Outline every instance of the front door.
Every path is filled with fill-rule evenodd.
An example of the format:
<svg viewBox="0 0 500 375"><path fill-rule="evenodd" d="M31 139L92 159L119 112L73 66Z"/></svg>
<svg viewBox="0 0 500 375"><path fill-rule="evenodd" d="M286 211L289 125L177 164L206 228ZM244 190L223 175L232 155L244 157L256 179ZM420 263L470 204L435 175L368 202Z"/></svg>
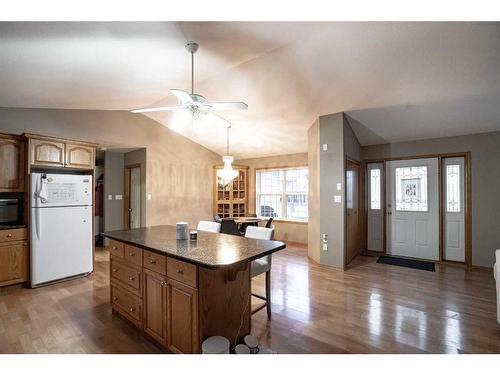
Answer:
<svg viewBox="0 0 500 375"><path fill-rule="evenodd" d="M359 172L360 168L358 164L347 160L346 165L345 187L346 191L346 264L350 263L353 258L359 253L360 247L360 231L359 208Z"/></svg>
<svg viewBox="0 0 500 375"><path fill-rule="evenodd" d="M439 260L439 217L438 158L400 160L387 162L386 184L387 240L387 253L392 255L433 260Z"/></svg>

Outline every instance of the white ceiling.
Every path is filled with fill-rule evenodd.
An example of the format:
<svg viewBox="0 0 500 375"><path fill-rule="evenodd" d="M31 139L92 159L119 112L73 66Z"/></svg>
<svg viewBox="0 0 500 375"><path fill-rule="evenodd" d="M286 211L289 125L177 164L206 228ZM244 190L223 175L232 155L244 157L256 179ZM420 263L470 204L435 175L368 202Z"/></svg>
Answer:
<svg viewBox="0 0 500 375"><path fill-rule="evenodd" d="M239 158L307 151L307 129L319 115L346 111L361 144L371 144L500 130L500 23L173 23L81 23L0 23L0 107L17 107L124 110L158 104L176 104L168 88L190 89L190 57L183 47L191 39L201 44L196 56L195 91L214 101L246 101L250 107L246 112L224 113L233 122L230 152ZM194 136L189 128L183 134L220 154L225 153L225 128L220 124L202 123ZM150 116L167 126L174 120L169 112Z"/></svg>

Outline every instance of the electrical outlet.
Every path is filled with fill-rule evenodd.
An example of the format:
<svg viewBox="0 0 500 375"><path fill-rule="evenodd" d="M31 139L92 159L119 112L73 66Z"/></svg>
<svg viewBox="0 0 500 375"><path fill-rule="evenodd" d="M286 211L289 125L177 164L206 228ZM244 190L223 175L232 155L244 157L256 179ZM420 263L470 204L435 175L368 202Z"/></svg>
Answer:
<svg viewBox="0 0 500 375"><path fill-rule="evenodd" d="M122 200L122 195L115 195L115 199L118 200Z"/></svg>
<svg viewBox="0 0 500 375"><path fill-rule="evenodd" d="M327 151L328 149L328 144L324 143L326 144L322 144L322 149L323 151Z"/></svg>
<svg viewBox="0 0 500 375"><path fill-rule="evenodd" d="M328 246L325 242L322 247L323 247L323 251L327 251L328 250Z"/></svg>
<svg viewBox="0 0 500 375"><path fill-rule="evenodd" d="M334 198L334 202L337 203L341 203L341 196L339 195L335 195Z"/></svg>
<svg viewBox="0 0 500 375"><path fill-rule="evenodd" d="M336 185L337 191L341 191L342 187L342 184L341 183L337 183Z"/></svg>
<svg viewBox="0 0 500 375"><path fill-rule="evenodd" d="M148 201L151 200L152 197L150 193L149 195L148 193L147 198Z"/></svg>
<svg viewBox="0 0 500 375"><path fill-rule="evenodd" d="M108 200L110 200L110 202L113 198L113 196L112 195L108 195Z"/></svg>

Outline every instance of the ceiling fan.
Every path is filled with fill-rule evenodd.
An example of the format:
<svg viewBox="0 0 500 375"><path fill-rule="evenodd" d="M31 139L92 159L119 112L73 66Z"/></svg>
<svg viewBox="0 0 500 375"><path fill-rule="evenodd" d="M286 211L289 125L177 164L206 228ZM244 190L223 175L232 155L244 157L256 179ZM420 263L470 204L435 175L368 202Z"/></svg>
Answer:
<svg viewBox="0 0 500 375"><path fill-rule="evenodd" d="M204 96L194 93L194 55L200 46L194 42L189 42L184 46L191 55L191 93L178 89L170 89L171 93L176 96L179 101L179 105L171 107L159 107L136 109L132 110L133 113L141 113L167 111L188 110L193 116L200 117L213 115L222 119L227 122L229 121L211 111L240 110L246 110L249 106L243 102L208 102Z"/></svg>

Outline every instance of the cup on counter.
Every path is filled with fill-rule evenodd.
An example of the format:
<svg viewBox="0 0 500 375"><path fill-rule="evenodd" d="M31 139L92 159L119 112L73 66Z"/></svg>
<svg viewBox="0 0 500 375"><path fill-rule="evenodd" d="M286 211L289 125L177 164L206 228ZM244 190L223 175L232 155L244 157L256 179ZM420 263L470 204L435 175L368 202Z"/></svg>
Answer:
<svg viewBox="0 0 500 375"><path fill-rule="evenodd" d="M179 240L187 240L189 237L189 227L187 222L180 222L176 223L176 239Z"/></svg>

